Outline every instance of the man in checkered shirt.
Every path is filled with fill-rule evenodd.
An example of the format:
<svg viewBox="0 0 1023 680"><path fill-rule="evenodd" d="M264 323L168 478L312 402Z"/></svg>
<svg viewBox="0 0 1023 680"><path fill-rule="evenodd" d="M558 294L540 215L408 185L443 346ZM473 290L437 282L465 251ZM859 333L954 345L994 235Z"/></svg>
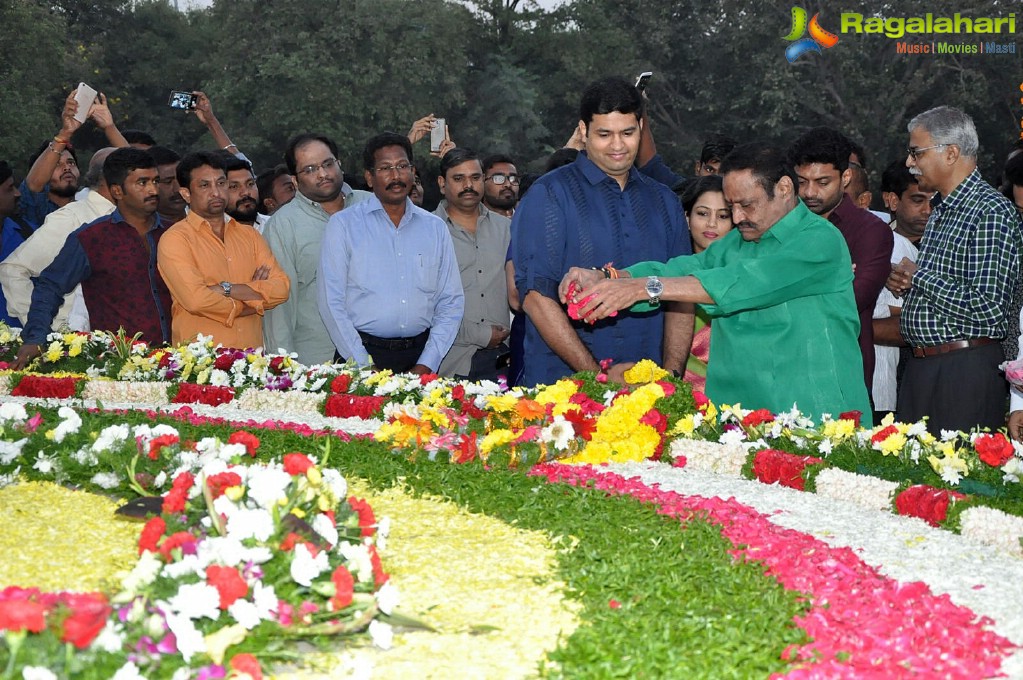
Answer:
<svg viewBox="0 0 1023 680"><path fill-rule="evenodd" d="M968 431L975 426L997 428L1005 424L1007 385L997 366L1004 360L1000 340L1017 330L1010 327L1010 297L1019 280L1023 247L1023 228L1013 204L983 180L976 166L978 137L971 117L956 108L941 106L918 115L909 122L910 143L906 164L923 189L937 192L932 201L933 210L920 245L917 263L904 260L895 266L887 285L896 295L906 295L900 322L901 333L912 349L898 397L897 416L900 421L913 422L928 415L928 430L936 435L943 429Z"/></svg>

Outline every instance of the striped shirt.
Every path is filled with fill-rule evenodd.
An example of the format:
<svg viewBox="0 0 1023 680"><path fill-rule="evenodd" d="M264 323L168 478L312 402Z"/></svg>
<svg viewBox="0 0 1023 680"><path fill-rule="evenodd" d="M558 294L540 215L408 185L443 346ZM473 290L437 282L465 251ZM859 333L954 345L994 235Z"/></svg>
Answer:
<svg viewBox="0 0 1023 680"><path fill-rule="evenodd" d="M1004 338L1009 331L1008 309L1013 290L1020 278L1021 256L1023 252L1023 228L1013 204L983 180L979 172L975 170L946 197L933 200L933 210L921 241L917 269L906 297L900 322L901 332L911 346L932 346L960 340L978 338Z"/></svg>

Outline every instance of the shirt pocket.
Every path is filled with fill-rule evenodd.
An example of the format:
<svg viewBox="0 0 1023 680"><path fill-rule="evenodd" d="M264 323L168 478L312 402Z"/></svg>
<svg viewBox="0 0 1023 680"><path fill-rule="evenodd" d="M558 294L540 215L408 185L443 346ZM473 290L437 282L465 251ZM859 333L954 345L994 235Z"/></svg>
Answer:
<svg viewBox="0 0 1023 680"><path fill-rule="evenodd" d="M437 292L440 273L440 261L438 257L431 253L420 253L415 256L415 279L417 287L421 292L427 295L432 295Z"/></svg>

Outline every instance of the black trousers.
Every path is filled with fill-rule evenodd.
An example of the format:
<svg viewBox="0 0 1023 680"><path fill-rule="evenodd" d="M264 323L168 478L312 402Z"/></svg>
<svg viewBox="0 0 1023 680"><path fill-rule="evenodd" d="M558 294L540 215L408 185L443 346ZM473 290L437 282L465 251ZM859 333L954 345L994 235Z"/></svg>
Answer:
<svg viewBox="0 0 1023 680"><path fill-rule="evenodd" d="M1003 350L999 342L928 357L910 357L906 364L897 398L897 421L912 423L928 415L927 427L930 433L938 437L942 429L968 431L977 426L995 428L1004 426L1006 421L1008 385L998 366L1004 359Z"/></svg>
<svg viewBox="0 0 1023 680"><path fill-rule="evenodd" d="M371 357L373 366L378 370L389 369L396 373L408 372L417 364L429 337L429 329L414 337L389 339L376 337L367 333L359 332L360 337L366 350ZM335 361L345 361L339 354L335 352Z"/></svg>

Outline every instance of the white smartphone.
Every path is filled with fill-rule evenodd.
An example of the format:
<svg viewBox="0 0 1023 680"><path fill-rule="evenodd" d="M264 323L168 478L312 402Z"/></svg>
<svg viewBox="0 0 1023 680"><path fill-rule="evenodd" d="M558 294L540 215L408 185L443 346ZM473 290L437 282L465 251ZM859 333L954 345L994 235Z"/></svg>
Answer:
<svg viewBox="0 0 1023 680"><path fill-rule="evenodd" d="M635 86L640 92L644 91L649 81L652 76L652 72L642 72L638 77Z"/></svg>
<svg viewBox="0 0 1023 680"><path fill-rule="evenodd" d="M81 81L77 89L76 98L78 105L77 113L75 115L75 119L80 123L84 123L89 113L91 107L95 101L98 93L95 89Z"/></svg>
<svg viewBox="0 0 1023 680"><path fill-rule="evenodd" d="M431 151L439 151L441 148L446 137L446 120L443 118L436 118L431 133Z"/></svg>

